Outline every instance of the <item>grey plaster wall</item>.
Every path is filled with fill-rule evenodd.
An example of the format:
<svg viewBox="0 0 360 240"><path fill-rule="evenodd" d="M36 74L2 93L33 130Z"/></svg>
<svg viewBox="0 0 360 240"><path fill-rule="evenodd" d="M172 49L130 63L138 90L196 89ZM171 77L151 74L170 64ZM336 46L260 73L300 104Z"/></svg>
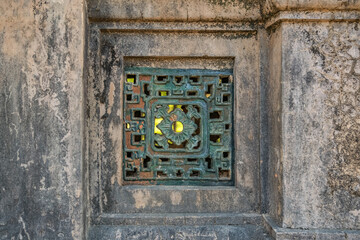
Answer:
<svg viewBox="0 0 360 240"><path fill-rule="evenodd" d="M28 1L0 1L0 145L0 239L81 239L84 234L82 193L83 155L83 83L85 18L84 1L80 0L46 1L40 0Z"/></svg>
<svg viewBox="0 0 360 240"><path fill-rule="evenodd" d="M360 145L359 141L360 131L360 36L359 23L340 22L342 23L328 22L326 23L283 23L281 28L282 36L282 71L281 75L282 113L281 119L282 137L282 146L283 186L283 226L294 228L329 228L360 229L360 186L359 175Z"/></svg>
<svg viewBox="0 0 360 240"><path fill-rule="evenodd" d="M90 38L90 49L101 49L100 34L125 36L119 29L150 32L155 29L164 31L197 32L197 39L206 44L207 39L198 37L216 31L221 38L225 28L230 32L252 32L237 44L238 49L243 46L252 61L240 64L247 71L240 71L246 81L238 88L247 87L252 90L241 95L249 113L240 115L255 120L241 126L245 132L237 137L247 139L238 155L251 150L251 158L244 157L247 168L252 168L244 174L250 190L243 195L250 199L245 205L240 198L227 198L232 207L226 211L253 212L259 216L260 211L267 213L282 227L293 228L360 229L360 114L360 52L359 0L227 0L135 1L112 0L66 0L50 1L2 0L0 7L0 239L83 239L87 237L88 189L93 193L91 201L95 206L101 196L97 190L100 171L94 171L89 181L86 176L87 162L85 151L101 149L104 144L98 132L85 129L85 108L88 115L99 116L107 109L96 110L95 105L84 105L87 98L85 92L101 94L102 83L86 86L86 61L95 67L98 55L86 56L86 39ZM168 237L175 228L145 228L121 229L115 226L105 232L94 229L95 238L114 236L117 230L131 236L141 230L148 231L148 236L162 232ZM229 227L219 232L220 236L240 237L243 232ZM99 26L87 32L87 13L92 24ZM101 70L98 66L91 74L90 79L95 79ZM213 56L222 57L220 49L213 46ZM321 236L337 238L337 235L324 231ZM315 236L317 229L311 235L298 231L296 236ZM149 205L145 210L151 215L154 208ZM204 227L213 231L223 227ZM197 228L189 231L197 233L203 230ZM343 237L360 235L356 232ZM187 49L184 54L191 55L191 50ZM256 82L246 79L252 75ZM246 209L237 208L237 202ZM196 52L206 48L193 48ZM120 94L120 87L113 94ZM226 55L232 56L231 48ZM89 6L88 12L85 6L85 1ZM102 96L93 94L94 99ZM143 49L133 47L137 52ZM117 214L125 212L121 208ZM115 177L105 180L114 181ZM221 194L214 194L211 199Z"/></svg>

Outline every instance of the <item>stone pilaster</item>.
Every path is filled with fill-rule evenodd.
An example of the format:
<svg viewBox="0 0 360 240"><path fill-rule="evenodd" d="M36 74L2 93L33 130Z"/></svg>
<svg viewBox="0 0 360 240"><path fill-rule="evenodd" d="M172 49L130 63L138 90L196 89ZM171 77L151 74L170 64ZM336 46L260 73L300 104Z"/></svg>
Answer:
<svg viewBox="0 0 360 240"><path fill-rule="evenodd" d="M34 0L34 1L18 0L20 1L1 1L0 8L0 137L0 239L80 239L84 237L83 206L82 202L83 194L83 119L84 85L83 79L85 32L85 3L81 0L47 1Z"/></svg>
<svg viewBox="0 0 360 240"><path fill-rule="evenodd" d="M271 108L269 112L270 139L269 143L270 168L269 173L270 181L270 215L280 227L296 229L337 229L337 237L354 234L345 231L360 228L360 184L359 177L360 145L359 141L360 131L360 54L360 32L359 27L360 11L360 1L278 1L269 2L263 10L270 14L265 24L270 35L269 58L269 99ZM319 236L308 232L292 231L292 234ZM287 238L284 234L277 234L278 238Z"/></svg>

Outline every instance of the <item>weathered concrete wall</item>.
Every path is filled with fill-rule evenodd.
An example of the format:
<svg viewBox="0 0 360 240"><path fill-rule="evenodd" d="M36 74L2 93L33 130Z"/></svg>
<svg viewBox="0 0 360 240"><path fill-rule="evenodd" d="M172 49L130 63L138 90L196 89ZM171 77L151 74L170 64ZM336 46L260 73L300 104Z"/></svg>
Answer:
<svg viewBox="0 0 360 240"><path fill-rule="evenodd" d="M359 106L360 82L358 65L359 59L359 18L359 1L282 1L267 1L263 8L264 12L271 13L280 12L270 17L265 23L270 36L269 51L269 122L269 215L282 227L288 228L347 229L359 229L359 212L360 206L359 185L359 149L360 123ZM289 236L314 236L314 233L298 232L285 235L274 234L279 238ZM345 232L339 232L340 239L345 238ZM330 237L331 234L324 232L325 236Z"/></svg>
<svg viewBox="0 0 360 240"><path fill-rule="evenodd" d="M360 184L359 177L360 145L359 141L360 131L360 36L359 23L340 22L342 23L318 23L314 24L286 23L282 24L282 95L282 144L284 212L284 219L283 226L295 228L343 228L347 229L360 228Z"/></svg>
<svg viewBox="0 0 360 240"><path fill-rule="evenodd" d="M83 235L82 175L83 115L83 80L85 17L84 0L39 1L18 0L16 1L1 1L0 6L0 143L0 239L81 239Z"/></svg>
<svg viewBox="0 0 360 240"><path fill-rule="evenodd" d="M106 224L136 221L124 213L148 213L147 223L152 222L153 212L163 212L156 221L165 223L168 212L212 212L219 214L236 212L259 219L261 210L269 214L279 226L289 228L344 229L360 229L360 158L359 154L360 118L360 38L359 21L360 0L232 0L224 1L206 0L158 1L89 0L89 18L93 25L87 35L84 0L33 1L18 0L0 2L0 154L0 239L86 239L87 189L92 193L93 217L103 210L110 214L97 221ZM121 98L120 78L114 75L113 87L105 88L101 73L100 57L110 56L109 48L119 55L114 63L105 60L121 73L123 56L209 56L220 57L236 55L234 59L237 72L239 99L244 103L239 109L236 152L240 160L237 173L240 198L229 193L223 209L212 204L197 208L177 197L181 189L155 192L147 205L142 205L143 195L139 194L140 207L136 208L135 199L130 207L126 208L125 195L118 190L115 174L121 155L121 149L103 166L98 161L105 147L101 133L101 117L110 105L111 113L121 115L121 103L117 109L106 100L99 108L97 101L112 89L112 98ZM130 229L125 227L101 228L97 225L93 230L95 238L136 234L146 228L137 227ZM165 236L174 236L174 230L200 237L201 228L177 227L165 229L148 227L149 235L164 231ZM321 236L327 237L350 236L341 231L334 235L330 232L312 233L295 229L296 233L284 233L283 240L292 237ZM205 196L201 202L223 201L224 188L197 191ZM85 129L85 92L93 95L86 112L100 122ZM235 227L225 229L220 235L238 237L247 232ZM184 216L182 220L200 219L199 222L214 223L216 218ZM94 154L94 159L84 159L84 141ZM91 64L93 70L89 79L83 74L86 60ZM89 182L86 176L87 160L94 169ZM85 55L86 37L90 38L90 55L88 59ZM169 203L169 209L150 204L160 201ZM122 133L117 129L109 129L109 133ZM219 227L208 227L213 234ZM356 240L360 232L351 232ZM149 189L138 191L133 192L148 193ZM162 39L152 35L168 36ZM87 88L86 80L93 84Z"/></svg>

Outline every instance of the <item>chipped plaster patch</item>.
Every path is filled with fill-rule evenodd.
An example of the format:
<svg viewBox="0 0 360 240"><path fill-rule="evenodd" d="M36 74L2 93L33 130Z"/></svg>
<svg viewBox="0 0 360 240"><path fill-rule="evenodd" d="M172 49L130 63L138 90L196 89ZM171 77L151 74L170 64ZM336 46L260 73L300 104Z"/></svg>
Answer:
<svg viewBox="0 0 360 240"><path fill-rule="evenodd" d="M111 184L114 184L116 179L116 175L113 175L111 178Z"/></svg>
<svg viewBox="0 0 360 240"><path fill-rule="evenodd" d="M26 169L31 165L35 163L33 162L35 161L31 160L26 163L21 163L20 166Z"/></svg>
<svg viewBox="0 0 360 240"><path fill-rule="evenodd" d="M349 212L349 213L357 217L360 216L360 209L355 210Z"/></svg>
<svg viewBox="0 0 360 240"><path fill-rule="evenodd" d="M111 109L114 103L114 102L115 86L113 82L110 82L109 89L109 100L107 109L107 113L109 114L111 113Z"/></svg>
<svg viewBox="0 0 360 240"><path fill-rule="evenodd" d="M76 189L75 194L76 198L80 198L82 192L81 188L77 188L79 189Z"/></svg>
<svg viewBox="0 0 360 240"><path fill-rule="evenodd" d="M20 215L18 222L19 220L19 224L20 222L23 230L23 231L25 234L27 238L28 239L30 240L31 239L29 234L26 228L26 226L25 222L21 216ZM22 239L22 235L20 231L19 236L19 238Z"/></svg>
<svg viewBox="0 0 360 240"><path fill-rule="evenodd" d="M171 192L170 197L171 201L173 205L179 205L181 202L182 198L181 193L177 192Z"/></svg>
<svg viewBox="0 0 360 240"><path fill-rule="evenodd" d="M141 190L137 190L139 191L134 192L133 196L135 201L135 207L139 209L140 208L145 208L148 203L150 199L150 195L149 192L145 192Z"/></svg>
<svg viewBox="0 0 360 240"><path fill-rule="evenodd" d="M135 208L140 209L147 207L158 207L163 205L163 203L162 201L158 201L152 198L151 199L151 195L148 191L142 190L137 190L133 193L133 197L135 201Z"/></svg>

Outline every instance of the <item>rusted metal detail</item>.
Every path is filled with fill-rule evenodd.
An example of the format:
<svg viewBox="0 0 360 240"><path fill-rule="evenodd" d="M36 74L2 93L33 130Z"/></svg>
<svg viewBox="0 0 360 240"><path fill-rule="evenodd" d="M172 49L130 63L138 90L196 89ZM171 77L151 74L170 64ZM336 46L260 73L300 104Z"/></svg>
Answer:
<svg viewBox="0 0 360 240"><path fill-rule="evenodd" d="M177 185L232 185L234 177L233 168L233 85L232 70L228 69L216 71L212 70L143 68L135 67L125 69L124 86L124 151L123 158L124 184L154 184Z"/></svg>

